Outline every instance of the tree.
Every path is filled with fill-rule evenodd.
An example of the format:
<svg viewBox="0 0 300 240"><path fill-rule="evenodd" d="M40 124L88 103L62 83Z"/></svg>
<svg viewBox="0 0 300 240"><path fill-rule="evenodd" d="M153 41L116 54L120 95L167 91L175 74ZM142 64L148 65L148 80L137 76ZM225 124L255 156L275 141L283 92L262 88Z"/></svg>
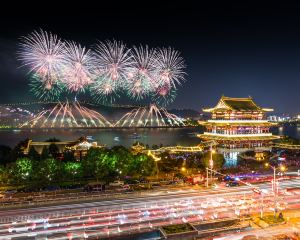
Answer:
<svg viewBox="0 0 300 240"><path fill-rule="evenodd" d="M13 181L19 184L21 183L28 182L31 180L33 172L33 162L31 159L27 158L19 158L13 165L11 171Z"/></svg>
<svg viewBox="0 0 300 240"><path fill-rule="evenodd" d="M58 139L54 137L52 138L50 138L45 141L46 142L60 142L60 139Z"/></svg>
<svg viewBox="0 0 300 240"><path fill-rule="evenodd" d="M47 185L53 182L60 181L60 171L59 165L60 163L56 160L52 158L48 158L39 162L36 166L36 171L35 178L34 180L42 186Z"/></svg>
<svg viewBox="0 0 300 240"><path fill-rule="evenodd" d="M0 163L5 165L10 162L11 159L10 156L12 150L9 146L1 145L0 146Z"/></svg>
<svg viewBox="0 0 300 240"><path fill-rule="evenodd" d="M74 179L82 177L82 163L80 162L67 162L63 163L63 168L65 175L64 175L66 180L70 180L74 181Z"/></svg>
<svg viewBox="0 0 300 240"><path fill-rule="evenodd" d="M24 140L19 142L13 149L11 152L10 156L10 160L8 161L13 162L14 162L19 158L24 157L24 149L27 147L29 139L28 138Z"/></svg>
<svg viewBox="0 0 300 240"><path fill-rule="evenodd" d="M180 168L182 168L181 167L183 163L183 158L173 157L168 153L166 152L164 152L160 154L161 162L160 160L158 164L159 168L159 171L164 172L171 172Z"/></svg>
<svg viewBox="0 0 300 240"><path fill-rule="evenodd" d="M40 160L41 157L40 154L36 151L34 147L30 147L27 157L31 159L32 160L36 160L36 161Z"/></svg>
<svg viewBox="0 0 300 240"><path fill-rule="evenodd" d="M48 159L50 157L50 153L48 147L46 146L44 146L42 150L41 157L42 161L44 159Z"/></svg>
<svg viewBox="0 0 300 240"><path fill-rule="evenodd" d="M225 161L223 154L216 153L212 155L213 163L213 169L217 170L221 169ZM210 163L209 165L210 159L210 152L207 152L203 154L201 159L203 164L206 169L206 167L210 168Z"/></svg>
<svg viewBox="0 0 300 240"><path fill-rule="evenodd" d="M0 183L7 183L8 179L8 174L7 167L6 167L2 165L0 165Z"/></svg>
<svg viewBox="0 0 300 240"><path fill-rule="evenodd" d="M63 154L63 160L68 162L72 162L75 161L74 152L71 150L66 150L68 151L64 151Z"/></svg>
<svg viewBox="0 0 300 240"><path fill-rule="evenodd" d="M201 155L199 154L191 154L186 157L186 167L190 169L199 169L197 170L205 168L202 161L199 159L201 159Z"/></svg>
<svg viewBox="0 0 300 240"><path fill-rule="evenodd" d="M155 164L154 160L150 157L144 154L137 154L132 157L128 167L128 174L132 176L136 175L137 176L149 176L153 174L155 170Z"/></svg>
<svg viewBox="0 0 300 240"><path fill-rule="evenodd" d="M101 148L90 148L85 158L82 162L83 163L84 175L88 177L92 177L102 181L108 182L113 181L116 177L122 173L122 158L126 159L125 155L121 156L124 152L124 147L117 146L111 149Z"/></svg>
<svg viewBox="0 0 300 240"><path fill-rule="evenodd" d="M54 158L55 158L57 157L59 153L59 149L57 145L55 143L51 143L49 146L48 150L49 150L50 155Z"/></svg>

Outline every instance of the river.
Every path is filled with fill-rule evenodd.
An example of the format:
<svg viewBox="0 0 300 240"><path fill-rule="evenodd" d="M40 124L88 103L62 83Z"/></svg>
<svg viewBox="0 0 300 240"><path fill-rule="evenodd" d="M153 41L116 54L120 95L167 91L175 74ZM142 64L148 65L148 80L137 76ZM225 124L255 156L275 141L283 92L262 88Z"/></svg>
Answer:
<svg viewBox="0 0 300 240"><path fill-rule="evenodd" d="M134 142L138 141L149 145L150 147L155 144L158 145L162 144L165 146L171 146L178 145L189 146L196 145L201 141L196 137L195 133L203 133L203 128L196 128L142 128L106 129L30 129L18 130L4 129L0 130L0 145L6 145L13 147L20 141L29 138L35 141L43 141L54 137L62 141L71 141L83 136L92 136L94 140L100 144L104 144L110 147L117 145L123 145L127 147L131 146ZM280 135L287 135L294 138L300 138L300 127L294 126L286 126L272 129L272 133Z"/></svg>

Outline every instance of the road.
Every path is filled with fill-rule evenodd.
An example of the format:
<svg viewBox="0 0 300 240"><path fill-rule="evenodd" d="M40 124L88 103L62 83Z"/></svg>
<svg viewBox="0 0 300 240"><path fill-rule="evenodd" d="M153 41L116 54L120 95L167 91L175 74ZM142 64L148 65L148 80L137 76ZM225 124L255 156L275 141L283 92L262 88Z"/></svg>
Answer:
<svg viewBox="0 0 300 240"><path fill-rule="evenodd" d="M263 201L260 195L256 194L247 186L206 190L197 190L189 189L147 193L147 195L134 198L120 199L108 201L102 201L45 207L41 207L13 210L0 211L0 239L22 239L32 237L38 239L76 239L83 238L115 236L159 227L159 226L186 222L196 222L220 218L241 216L251 213L257 213L263 209L266 211L273 211L273 197L270 183L264 183L258 185L260 189L265 189L267 193L264 194ZM283 190L287 188L300 188L300 179L291 179L280 182L280 194L278 198L278 208L300 208L300 189L287 192Z"/></svg>

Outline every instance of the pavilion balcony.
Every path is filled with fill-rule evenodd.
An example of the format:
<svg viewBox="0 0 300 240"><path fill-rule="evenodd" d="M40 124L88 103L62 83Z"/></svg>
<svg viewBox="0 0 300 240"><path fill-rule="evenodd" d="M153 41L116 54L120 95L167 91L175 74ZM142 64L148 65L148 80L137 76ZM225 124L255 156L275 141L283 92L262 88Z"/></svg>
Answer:
<svg viewBox="0 0 300 240"><path fill-rule="evenodd" d="M265 137L272 136L272 133L257 133L241 134L226 134L216 133L208 132L204 132L204 135L212 136L225 137L223 138L240 137Z"/></svg>
<svg viewBox="0 0 300 240"><path fill-rule="evenodd" d="M211 119L206 122L215 123L241 123L241 124L246 123L268 123L268 120L255 120L243 119L227 120Z"/></svg>

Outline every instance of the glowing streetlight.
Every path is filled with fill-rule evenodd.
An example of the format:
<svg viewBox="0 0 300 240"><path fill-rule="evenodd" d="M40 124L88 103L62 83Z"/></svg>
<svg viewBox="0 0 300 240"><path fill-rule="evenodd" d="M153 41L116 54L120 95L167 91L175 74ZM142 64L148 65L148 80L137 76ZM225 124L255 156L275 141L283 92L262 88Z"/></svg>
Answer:
<svg viewBox="0 0 300 240"><path fill-rule="evenodd" d="M212 148L212 144L210 147L210 158L209 162L210 172L210 176L211 180L210 181L212 185L212 171L214 163L213 162L213 154L217 152ZM209 169L208 167L206 168L207 172L206 176L207 182L206 181L207 188L209 184L208 181L208 173Z"/></svg>
<svg viewBox="0 0 300 240"><path fill-rule="evenodd" d="M273 183L272 188L273 186L274 200L274 217L276 217L277 207L277 195L278 187L276 187L276 170L278 169L283 172L284 170L285 172L286 168L287 167L283 166L278 167L272 166L268 163L265 163L266 168L267 167L271 167L273 170Z"/></svg>

